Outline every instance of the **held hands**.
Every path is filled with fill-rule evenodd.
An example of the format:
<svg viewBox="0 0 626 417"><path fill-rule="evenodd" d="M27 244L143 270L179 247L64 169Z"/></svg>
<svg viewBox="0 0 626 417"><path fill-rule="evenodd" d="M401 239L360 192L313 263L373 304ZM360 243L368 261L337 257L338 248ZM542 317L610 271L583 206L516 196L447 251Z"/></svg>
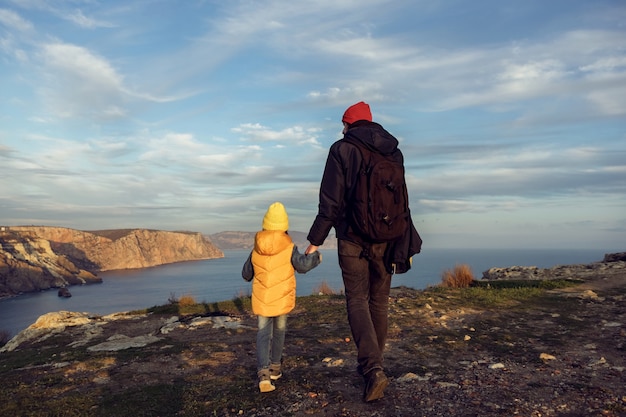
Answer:
<svg viewBox="0 0 626 417"><path fill-rule="evenodd" d="M317 251L318 250L318 246L317 246L310 244L309 245L305 251L305 255L308 255L313 253Z"/></svg>

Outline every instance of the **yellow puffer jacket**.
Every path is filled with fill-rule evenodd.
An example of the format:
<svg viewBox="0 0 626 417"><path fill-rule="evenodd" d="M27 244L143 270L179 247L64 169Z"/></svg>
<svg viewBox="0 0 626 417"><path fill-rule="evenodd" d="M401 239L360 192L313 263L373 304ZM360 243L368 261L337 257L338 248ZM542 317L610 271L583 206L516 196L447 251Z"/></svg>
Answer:
<svg viewBox="0 0 626 417"><path fill-rule="evenodd" d="M252 309L254 314L269 317L274 317L288 313L295 307L296 293L296 286L295 271L291 261L294 244L289 235L282 231L268 231L264 230L257 233L255 237L255 244L251 259L254 270L254 279L252 285Z"/></svg>

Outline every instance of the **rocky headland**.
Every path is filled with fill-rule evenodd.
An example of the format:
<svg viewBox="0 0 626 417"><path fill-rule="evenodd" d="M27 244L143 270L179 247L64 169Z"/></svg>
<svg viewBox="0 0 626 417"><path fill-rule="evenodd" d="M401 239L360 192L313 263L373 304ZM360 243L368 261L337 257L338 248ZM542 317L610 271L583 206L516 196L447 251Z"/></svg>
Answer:
<svg viewBox="0 0 626 417"><path fill-rule="evenodd" d="M535 266L528 266L494 267L483 272L482 279L486 281L495 280L544 280L567 279L573 278L586 280L601 276L609 276L615 273L623 272L626 264L626 252L605 254L602 261L586 264L558 265L548 268L539 268Z"/></svg>
<svg viewBox="0 0 626 417"><path fill-rule="evenodd" d="M74 285L101 282L96 272L112 270L142 268L178 262L224 257L223 252L202 234L193 232L176 232L141 229L123 229L92 231L83 231L60 227L34 226L3 227L0 231L0 297L54 288L60 288Z"/></svg>

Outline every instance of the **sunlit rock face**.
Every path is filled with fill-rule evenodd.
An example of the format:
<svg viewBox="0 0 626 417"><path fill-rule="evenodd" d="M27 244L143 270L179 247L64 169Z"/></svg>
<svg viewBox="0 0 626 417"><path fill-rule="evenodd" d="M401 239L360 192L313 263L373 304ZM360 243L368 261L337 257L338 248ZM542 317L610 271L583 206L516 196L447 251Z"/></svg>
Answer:
<svg viewBox="0 0 626 417"><path fill-rule="evenodd" d="M58 227L32 226L7 227L0 231L0 296L4 296L72 285L96 282L102 282L94 273L101 271L150 267L177 262L224 257L223 252L200 233L163 231L140 229L107 230L90 232Z"/></svg>
<svg viewBox="0 0 626 417"><path fill-rule="evenodd" d="M101 282L100 278L90 271L76 266L67 256L55 252L51 246L51 242L32 233L10 232L0 232L0 296L4 296L43 290L51 288L58 288L72 285Z"/></svg>

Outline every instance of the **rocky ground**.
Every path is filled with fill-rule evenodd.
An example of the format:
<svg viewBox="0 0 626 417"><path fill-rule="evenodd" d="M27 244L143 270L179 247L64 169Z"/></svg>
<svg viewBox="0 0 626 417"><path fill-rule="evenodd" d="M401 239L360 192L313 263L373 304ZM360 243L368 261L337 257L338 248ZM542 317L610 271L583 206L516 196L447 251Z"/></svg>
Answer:
<svg viewBox="0 0 626 417"><path fill-rule="evenodd" d="M385 361L391 382L383 399L367 405L361 401L362 382L355 370L355 350L345 316L344 298L340 295L300 297L296 311L291 315L285 350L284 373L273 393L257 393L254 344L256 323L244 299L229 303L203 306L203 311L185 312L180 304L176 315L167 308L151 310L149 314L116 315L104 318L71 313L47 318L5 346L0 354L0 415L25 416L231 416L564 416L626 416L626 270L615 269L587 275L582 283L554 289L530 288L522 290L491 288L446 289L434 288L420 291L404 288L393 289L390 312L391 324Z"/></svg>

